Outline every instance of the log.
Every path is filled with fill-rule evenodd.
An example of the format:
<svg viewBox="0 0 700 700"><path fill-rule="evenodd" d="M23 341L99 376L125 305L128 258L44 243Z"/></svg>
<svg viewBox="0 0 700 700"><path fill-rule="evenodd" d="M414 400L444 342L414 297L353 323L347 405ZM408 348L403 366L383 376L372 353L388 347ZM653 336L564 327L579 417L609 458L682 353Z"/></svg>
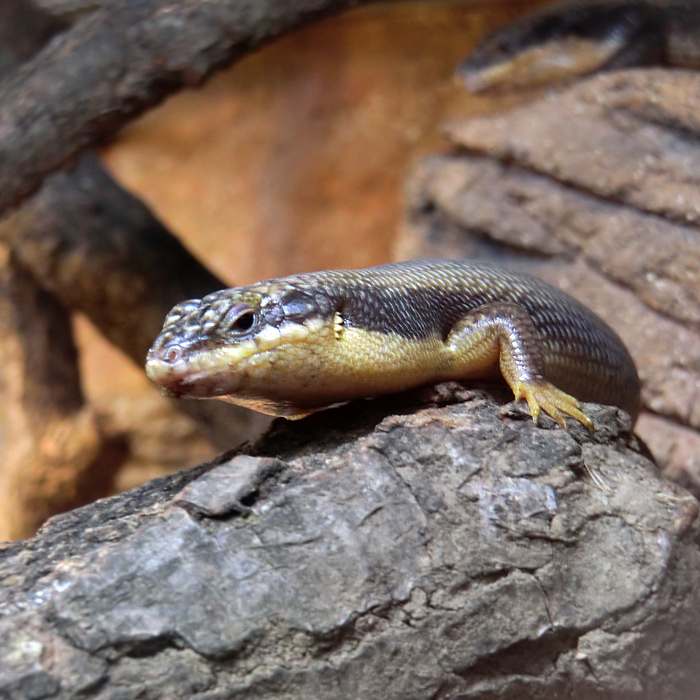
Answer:
<svg viewBox="0 0 700 700"><path fill-rule="evenodd" d="M683 700L697 696L700 680L695 650L700 642L700 561L697 501L662 477L631 433L629 417L613 407L585 406L597 426L593 436L574 421L565 432L546 417L538 428L523 409L507 404L507 391L446 385L328 411L299 422L277 421L263 438L212 462L49 520L36 538L6 546L0 553L0 697L111 698L241 698L341 700L451 698L525 700L547 697Z"/></svg>

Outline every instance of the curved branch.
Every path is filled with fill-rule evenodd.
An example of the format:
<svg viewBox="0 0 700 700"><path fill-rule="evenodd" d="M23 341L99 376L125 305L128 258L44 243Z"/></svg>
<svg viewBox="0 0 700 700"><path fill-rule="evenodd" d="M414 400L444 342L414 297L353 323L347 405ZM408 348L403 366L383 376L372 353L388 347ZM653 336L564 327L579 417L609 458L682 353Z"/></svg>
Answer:
<svg viewBox="0 0 700 700"><path fill-rule="evenodd" d="M70 29L55 38L47 47L0 86L0 212L5 211L37 188L45 174L65 164L86 147L115 133L123 124L184 86L200 85L209 75L274 37L312 18L357 4L351 0L225 0L125 0L84 16Z"/></svg>
<svg viewBox="0 0 700 700"><path fill-rule="evenodd" d="M163 319L172 306L183 299L203 296L227 285L202 265L140 201L121 188L101 167L94 157L85 155L73 172L53 174L33 198L0 222L0 240L8 245L22 263L66 308L83 313L106 339L142 368L147 350L160 330ZM177 406L192 417L204 433L220 448L235 444L265 423L258 415L221 402L177 401Z"/></svg>

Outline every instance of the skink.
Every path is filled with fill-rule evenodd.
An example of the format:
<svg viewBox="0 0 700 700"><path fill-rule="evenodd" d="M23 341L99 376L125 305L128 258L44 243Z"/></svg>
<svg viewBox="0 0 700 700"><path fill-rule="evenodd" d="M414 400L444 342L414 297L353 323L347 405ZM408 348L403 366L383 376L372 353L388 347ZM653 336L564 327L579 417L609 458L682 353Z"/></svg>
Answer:
<svg viewBox="0 0 700 700"><path fill-rule="evenodd" d="M690 68L700 68L700 4L695 0L567 0L525 15L486 37L477 48L457 69L457 73L473 92L493 92L541 86L598 71L645 65L665 65Z"/></svg>
<svg viewBox="0 0 700 700"><path fill-rule="evenodd" d="M176 305L167 317L162 330L148 354L146 374L169 395L221 399L272 415L296 418L355 398L377 396L440 381L490 377L500 372L517 397L526 399L534 420L542 410L564 427L566 414L591 428L593 423L581 409L579 400L618 405L635 419L639 408L639 380L633 361L620 339L602 320L575 299L535 278L481 262L438 259L409 261L356 270L334 270L301 274L220 291Z"/></svg>

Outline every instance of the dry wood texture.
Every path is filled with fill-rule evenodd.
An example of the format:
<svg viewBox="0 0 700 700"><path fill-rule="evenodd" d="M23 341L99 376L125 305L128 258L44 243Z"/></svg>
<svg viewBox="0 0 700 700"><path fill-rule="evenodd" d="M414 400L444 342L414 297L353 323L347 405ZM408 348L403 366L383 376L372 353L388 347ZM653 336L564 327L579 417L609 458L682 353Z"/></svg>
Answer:
<svg viewBox="0 0 700 700"><path fill-rule="evenodd" d="M280 421L258 443L203 466L52 520L37 538L7 547L0 555L0 695L6 697L177 698L456 700L532 700L550 697L682 700L697 696L700 680L695 651L700 640L700 553L697 536L697 501L660 478L653 464L638 452L625 415L613 409L588 405L598 430L593 438L578 424L570 432L536 427L524 410L499 415L497 402L486 392L443 387L432 399L420 392L330 411L298 423Z"/></svg>

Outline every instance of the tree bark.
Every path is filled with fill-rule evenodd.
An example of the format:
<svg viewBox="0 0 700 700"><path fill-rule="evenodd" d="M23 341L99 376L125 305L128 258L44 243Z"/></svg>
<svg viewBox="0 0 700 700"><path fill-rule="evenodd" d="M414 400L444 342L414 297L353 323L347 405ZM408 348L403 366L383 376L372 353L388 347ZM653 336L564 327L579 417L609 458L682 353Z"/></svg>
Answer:
<svg viewBox="0 0 700 700"><path fill-rule="evenodd" d="M700 677L695 651L700 640L700 558L696 500L661 478L630 435L628 417L615 408L586 406L598 429L593 437L578 423L563 432L548 419L538 428L524 411L510 406L500 412L491 394L444 385L434 392L424 390L326 412L300 422L278 421L260 441L202 466L50 520L35 539L9 546L0 553L0 694L4 697L166 698L397 699L455 698L517 700L551 697L682 700L698 695Z"/></svg>

